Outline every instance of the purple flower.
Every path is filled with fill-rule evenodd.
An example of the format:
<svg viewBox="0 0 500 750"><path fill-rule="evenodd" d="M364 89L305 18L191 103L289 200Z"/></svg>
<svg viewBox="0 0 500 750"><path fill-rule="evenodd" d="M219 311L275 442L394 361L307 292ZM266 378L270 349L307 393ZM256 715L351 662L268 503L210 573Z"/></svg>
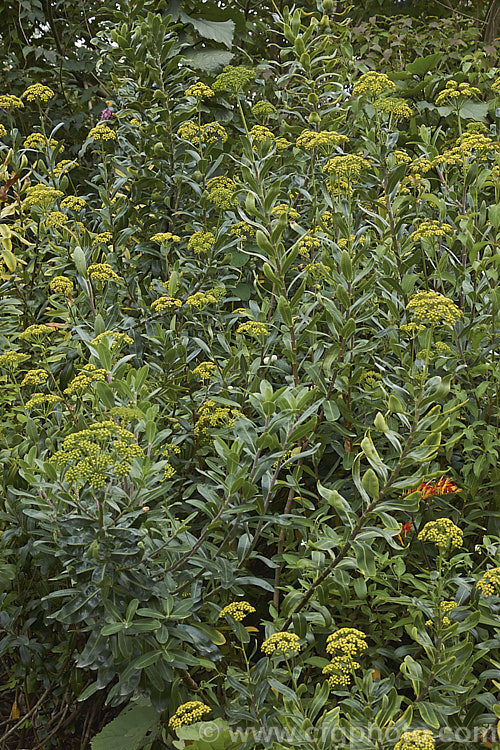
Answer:
<svg viewBox="0 0 500 750"><path fill-rule="evenodd" d="M104 120L104 121L113 119L114 115L112 111L109 107L107 107L102 111L101 116L101 121Z"/></svg>

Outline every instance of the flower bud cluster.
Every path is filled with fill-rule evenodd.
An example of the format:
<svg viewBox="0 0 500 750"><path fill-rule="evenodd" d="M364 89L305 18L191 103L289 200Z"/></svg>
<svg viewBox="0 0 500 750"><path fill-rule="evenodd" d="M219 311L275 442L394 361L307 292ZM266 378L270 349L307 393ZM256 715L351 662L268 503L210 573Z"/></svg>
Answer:
<svg viewBox="0 0 500 750"><path fill-rule="evenodd" d="M297 654L301 651L300 637L295 633L281 632L273 634L262 643L261 649L264 654L268 656L275 654L283 654L286 656Z"/></svg>
<svg viewBox="0 0 500 750"><path fill-rule="evenodd" d="M28 187L26 192L26 196L23 201L23 207L28 208L33 206L37 206L43 209L50 209L56 201L63 197L63 192L51 186L39 183L39 184Z"/></svg>
<svg viewBox="0 0 500 750"><path fill-rule="evenodd" d="M187 246L189 250L198 255L210 253L215 243L215 236L212 232L204 231L197 231L189 238Z"/></svg>
<svg viewBox="0 0 500 750"><path fill-rule="evenodd" d="M406 307L413 315L417 322L425 322L433 324L445 323L452 326L458 321L463 319L463 313L451 299L433 291L422 291L412 296Z"/></svg>
<svg viewBox="0 0 500 750"><path fill-rule="evenodd" d="M218 617L220 618L228 616L232 617L236 621L240 622L249 614L256 612L256 609L246 601L241 601L237 602L234 602L227 605L221 610Z"/></svg>
<svg viewBox="0 0 500 750"><path fill-rule="evenodd" d="M169 721L169 727L174 730L184 726L192 724L201 720L206 714L211 712L211 709L200 701L190 701L179 706L174 714Z"/></svg>
<svg viewBox="0 0 500 750"><path fill-rule="evenodd" d="M393 750L435 750L435 744L432 731L428 730L412 730L414 731L405 732L395 746Z"/></svg>
<svg viewBox="0 0 500 750"><path fill-rule="evenodd" d="M22 94L22 98L29 102L37 102L45 104L52 99L55 95L52 89L42 84L38 83L29 86Z"/></svg>
<svg viewBox="0 0 500 750"><path fill-rule="evenodd" d="M463 531L458 527L449 519L443 518L437 520L428 522L418 534L418 539L422 541L427 541L435 544L437 548L443 551L455 547L460 548L463 544Z"/></svg>
<svg viewBox="0 0 500 750"><path fill-rule="evenodd" d="M82 371L75 377L64 391L65 394L69 396L75 395L80 396L89 391L93 383L100 381L103 382L107 380L107 370L99 368L90 363L83 367Z"/></svg>
<svg viewBox="0 0 500 750"><path fill-rule="evenodd" d="M64 439L61 449L54 454L50 460L58 467L65 469L65 480L77 486L82 486L87 483L94 489L100 489L113 478L125 476L129 473L133 459L144 455L142 448L136 443L135 436L125 428L111 420L91 424L88 428L71 434Z"/></svg>
<svg viewBox="0 0 500 750"><path fill-rule="evenodd" d="M365 651L368 647L365 634L363 632L353 628L342 628L327 637L326 651L331 657L330 663L323 668L322 673L328 676L328 683L332 689L348 687L351 681L351 677L353 673L360 665L354 658Z"/></svg>
<svg viewBox="0 0 500 750"><path fill-rule="evenodd" d="M360 76L353 86L353 96L367 95L372 97L377 96L386 92L395 90L396 86L394 82L389 79L387 75L376 71L370 71Z"/></svg>
<svg viewBox="0 0 500 750"><path fill-rule="evenodd" d="M320 149L322 151L330 151L335 147L340 146L348 141L348 137L335 131L322 131L318 132L309 130L305 130L297 137L296 144L297 148L299 148L310 151L316 148Z"/></svg>
<svg viewBox="0 0 500 750"><path fill-rule="evenodd" d="M112 268L109 264L105 263L95 264L89 266L88 271L89 278L93 281L104 283L114 280L115 281L121 279L118 275Z"/></svg>
<svg viewBox="0 0 500 750"><path fill-rule="evenodd" d="M477 581L476 586L479 591L485 596L500 595L500 567L495 567L486 571L481 579Z"/></svg>

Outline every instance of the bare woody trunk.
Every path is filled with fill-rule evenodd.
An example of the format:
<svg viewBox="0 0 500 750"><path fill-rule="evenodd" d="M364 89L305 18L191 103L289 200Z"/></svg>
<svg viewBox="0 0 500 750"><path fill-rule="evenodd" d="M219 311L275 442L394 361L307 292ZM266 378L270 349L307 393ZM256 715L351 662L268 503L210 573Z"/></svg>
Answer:
<svg viewBox="0 0 500 750"><path fill-rule="evenodd" d="M486 23L483 40L488 43L494 40L498 36L500 23L500 0L491 0L491 2L486 15Z"/></svg>

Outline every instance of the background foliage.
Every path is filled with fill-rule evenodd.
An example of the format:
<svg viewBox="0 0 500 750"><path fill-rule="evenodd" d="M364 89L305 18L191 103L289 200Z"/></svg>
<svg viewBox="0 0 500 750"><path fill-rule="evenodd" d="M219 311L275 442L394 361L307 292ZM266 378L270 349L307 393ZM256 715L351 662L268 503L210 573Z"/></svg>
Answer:
<svg viewBox="0 0 500 750"><path fill-rule="evenodd" d="M0 553L1 748L146 748L308 748L423 748L397 744L402 731L430 730L439 748L457 748L457 731L467 733L469 747L498 746L499 485L498 254L500 166L497 42L484 43L482 25L459 14L429 21L407 16L353 15L325 0L293 10L284 5L130 2L115 10L98 3L4 3L0 191L0 319L2 499ZM343 628L357 629L357 662L327 637ZM179 707L197 700L211 712L188 719L175 722ZM441 518L445 536L429 541L419 532ZM243 601L249 603L244 623L233 606Z"/></svg>

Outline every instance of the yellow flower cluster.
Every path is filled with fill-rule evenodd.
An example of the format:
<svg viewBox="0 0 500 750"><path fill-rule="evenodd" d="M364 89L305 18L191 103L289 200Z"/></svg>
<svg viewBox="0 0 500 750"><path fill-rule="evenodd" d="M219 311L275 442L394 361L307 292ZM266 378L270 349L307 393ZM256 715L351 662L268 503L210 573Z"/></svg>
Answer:
<svg viewBox="0 0 500 750"><path fill-rule="evenodd" d="M0 109L8 111L15 108L24 108L24 102L18 97L14 95L8 94L4 94L0 96Z"/></svg>
<svg viewBox="0 0 500 750"><path fill-rule="evenodd" d="M484 134L488 131L487 127L484 123L480 122L472 122L467 124L466 130L471 133L477 133Z"/></svg>
<svg viewBox="0 0 500 750"><path fill-rule="evenodd" d="M186 121L180 125L177 131L177 134L181 139L189 141L196 145L200 145L200 126L195 123L191 121Z"/></svg>
<svg viewBox="0 0 500 750"><path fill-rule="evenodd" d="M162 452L163 456L168 459L172 453L179 455L181 451L180 447L173 443L169 443ZM163 480L166 481L172 478L176 473L175 469L169 461L165 466L163 472Z"/></svg>
<svg viewBox="0 0 500 750"><path fill-rule="evenodd" d="M352 92L353 96L357 96L366 94L370 96L378 96L383 93L394 90L396 87L393 81L390 80L386 74L375 72L377 71L369 71L364 74L355 82Z"/></svg>
<svg viewBox="0 0 500 750"><path fill-rule="evenodd" d="M337 240L337 244L340 249L345 250L343 249L348 249L349 246L351 246L355 239L355 235L350 235L349 238L340 238Z"/></svg>
<svg viewBox="0 0 500 750"><path fill-rule="evenodd" d="M452 326L459 320L463 319L463 313L451 299L433 291L422 291L412 296L406 307L413 315L417 322L421 322L425 321L435 325L442 322Z"/></svg>
<svg viewBox="0 0 500 750"><path fill-rule="evenodd" d="M329 210L325 210L322 214L320 218L320 222L324 229L333 229L335 226L335 218L333 213Z"/></svg>
<svg viewBox="0 0 500 750"><path fill-rule="evenodd" d="M196 366L193 370L193 374L198 375L202 381L208 380L217 369L216 363L208 362L203 362Z"/></svg>
<svg viewBox="0 0 500 750"><path fill-rule="evenodd" d="M91 346L95 347L99 345L103 340L108 338L112 338L111 350L116 349L123 345L129 345L133 344L133 339L127 334L123 332L116 331L110 330L106 330L98 335L89 342Z"/></svg>
<svg viewBox="0 0 500 750"><path fill-rule="evenodd" d="M185 91L185 95L188 97L193 97L201 101L213 97L216 93L208 86L199 80L198 82L189 86Z"/></svg>
<svg viewBox="0 0 500 750"><path fill-rule="evenodd" d="M481 161L486 161L488 157L492 152L494 154L500 152L500 141L494 141L489 137L477 132L469 131L461 135L457 140L455 146L443 152L443 154L436 156L432 163L438 165L445 164L449 167L458 166L463 166L468 160Z"/></svg>
<svg viewBox="0 0 500 750"><path fill-rule="evenodd" d="M184 140L190 141L193 145L212 144L221 141L224 143L228 140L228 135L226 130L220 123L216 122L209 123L201 126L191 121L189 121L180 125L177 131L178 136Z"/></svg>
<svg viewBox="0 0 500 750"><path fill-rule="evenodd" d="M56 276L50 282L49 287L51 292L67 297L71 296L73 289L73 282L68 278L64 276Z"/></svg>
<svg viewBox="0 0 500 750"><path fill-rule="evenodd" d="M169 727L174 730L184 726L192 724L199 721L207 714L211 712L211 709L200 701L190 701L179 706L174 714L169 721Z"/></svg>
<svg viewBox="0 0 500 750"><path fill-rule="evenodd" d="M451 349L449 345L443 342L434 342L434 349L425 348L417 352L416 357L423 360L433 361L439 356L451 353Z"/></svg>
<svg viewBox="0 0 500 750"><path fill-rule="evenodd" d="M167 481L173 477L176 473L176 471L174 467L169 463L167 463L164 468L163 471L163 481Z"/></svg>
<svg viewBox="0 0 500 750"><path fill-rule="evenodd" d="M47 103L55 95L52 89L47 86L38 83L29 86L22 95L22 98L29 102L34 102Z"/></svg>
<svg viewBox="0 0 500 750"><path fill-rule="evenodd" d="M273 104L267 101L258 101L252 108L252 113L257 119L264 120L268 117L272 115L276 114L277 110Z"/></svg>
<svg viewBox="0 0 500 750"><path fill-rule="evenodd" d="M401 119L409 119L412 115L412 109L404 99L395 97L388 97L384 98L378 99L374 102L374 107L381 112L387 114L392 115L396 120Z"/></svg>
<svg viewBox="0 0 500 750"><path fill-rule="evenodd" d="M21 383L21 386L29 386L38 385L42 384L46 382L49 376L48 371L41 369L35 369L26 373L24 378Z"/></svg>
<svg viewBox="0 0 500 750"><path fill-rule="evenodd" d="M322 131L318 132L309 130L304 130L298 137L296 141L296 147L309 151L318 148L323 151L329 151L335 147L339 146L348 141L348 137L335 131Z"/></svg>
<svg viewBox="0 0 500 750"><path fill-rule="evenodd" d="M75 377L63 392L69 396L76 395L78 396L88 392L93 383L99 381L103 382L107 380L107 371L104 369L99 369L93 364L89 363L83 367L83 370Z"/></svg>
<svg viewBox="0 0 500 750"><path fill-rule="evenodd" d="M173 443L169 443L167 444L166 444L163 450L163 455L167 457L168 457L173 453L177 455L180 455L181 451L180 447L177 444Z"/></svg>
<svg viewBox="0 0 500 750"><path fill-rule="evenodd" d="M171 242L175 243L180 242L180 237L177 235L170 232L160 232L153 235L150 239L151 241L160 244L166 244Z"/></svg>
<svg viewBox="0 0 500 750"><path fill-rule="evenodd" d="M117 136L115 131L110 128L107 124L103 123L99 123L98 125L92 128L89 132L87 137L95 141L102 141L104 142L117 140Z"/></svg>
<svg viewBox="0 0 500 750"><path fill-rule="evenodd" d="M334 689L347 687L350 685L353 672L360 667L360 663L353 659L349 656L334 656L329 663L323 669L321 673L328 676L328 682L331 688Z"/></svg>
<svg viewBox="0 0 500 750"><path fill-rule="evenodd" d="M291 145L289 141L282 137L276 137L270 129L261 125L255 125L250 129L249 134L252 138L253 146L258 145L264 145L268 142L270 146L273 140L275 146L278 151L286 148Z"/></svg>
<svg viewBox="0 0 500 750"><path fill-rule="evenodd" d="M283 632L279 632L272 635L263 642L261 648L262 651L265 655L270 656L275 653L281 653L287 656L300 653L301 649L300 639L298 635L294 633Z"/></svg>
<svg viewBox="0 0 500 750"><path fill-rule="evenodd" d="M34 339L38 339L44 336L49 335L54 333L54 328L51 327L45 324L34 324L25 329L20 335L19 333L19 339L27 341L31 341Z"/></svg>
<svg viewBox="0 0 500 750"><path fill-rule="evenodd" d="M52 211L45 217L45 224L47 227L60 228L68 221L68 216L60 211Z"/></svg>
<svg viewBox="0 0 500 750"><path fill-rule="evenodd" d="M352 195L352 185L357 179L362 171L371 165L363 156L355 154L348 154L336 156L328 160L322 170L331 177L327 182L327 189L334 195L340 195L344 192L347 196Z"/></svg>
<svg viewBox="0 0 500 750"><path fill-rule="evenodd" d="M250 135L253 141L260 144L266 141L272 141L275 137L273 132L268 128L264 126L260 125L254 125L249 132Z"/></svg>
<svg viewBox="0 0 500 750"><path fill-rule="evenodd" d="M197 308L199 310L210 304L218 304L225 292L225 287L216 287L203 292L197 292L187 298L186 303L188 305Z"/></svg>
<svg viewBox="0 0 500 750"><path fill-rule="evenodd" d="M0 123L0 138L4 138L6 136L7 132L7 130L4 125Z"/></svg>
<svg viewBox="0 0 500 750"><path fill-rule="evenodd" d="M249 614L256 612L256 609L246 601L240 601L231 603L223 608L220 612L218 617L220 618L230 616L236 621L240 622Z"/></svg>
<svg viewBox="0 0 500 750"><path fill-rule="evenodd" d="M413 730L402 734L401 738L395 745L394 750L435 750L435 744L432 731L428 730Z"/></svg>
<svg viewBox="0 0 500 750"><path fill-rule="evenodd" d="M436 220L425 220L420 223L418 227L410 236L410 240L415 242L423 238L438 237L443 237L452 233L453 229L449 224L440 222Z"/></svg>
<svg viewBox="0 0 500 750"><path fill-rule="evenodd" d="M112 280L119 280L120 278L108 263L102 263L100 264L94 264L88 267L88 272L89 278L93 281L97 281L101 283L105 283Z"/></svg>
<svg viewBox="0 0 500 750"><path fill-rule="evenodd" d="M350 181L358 177L362 170L367 168L371 165L363 156L355 154L348 154L333 157L327 161L323 168L324 172L330 175L338 175Z"/></svg>
<svg viewBox="0 0 500 750"><path fill-rule="evenodd" d="M438 107L447 102L452 102L461 99L471 99L480 96L480 90L466 82L458 83L454 80L450 80L446 83L445 87L438 95L435 102Z"/></svg>
<svg viewBox="0 0 500 750"><path fill-rule="evenodd" d="M485 596L500 595L500 567L495 567L486 571L481 579L477 581L476 586L479 591Z"/></svg>
<svg viewBox="0 0 500 750"><path fill-rule="evenodd" d="M75 212L79 212L81 210L85 207L86 203L85 199L77 196L70 195L66 197L62 200L60 204L61 208L71 210Z"/></svg>
<svg viewBox="0 0 500 750"><path fill-rule="evenodd" d="M287 215L288 219L292 221L299 219L300 215L298 211L287 204L283 203L284 204L279 204L273 207L270 215L280 217L283 215Z"/></svg>
<svg viewBox="0 0 500 750"><path fill-rule="evenodd" d="M434 345L434 349L437 355L442 355L447 354L451 352L451 349L449 345L444 342L437 341Z"/></svg>
<svg viewBox="0 0 500 750"><path fill-rule="evenodd" d="M214 91L225 91L235 93L237 93L247 86L255 77L255 70L241 66L234 66L228 65L223 70L223 72L218 75L213 84Z"/></svg>
<svg viewBox="0 0 500 750"><path fill-rule="evenodd" d="M109 245L112 241L112 232L107 231L96 234L92 240L92 245L103 244Z"/></svg>
<svg viewBox="0 0 500 750"><path fill-rule="evenodd" d="M235 332L237 333L254 337L259 338L265 336L267 336L269 332L267 326L263 323L256 321L249 321L240 324Z"/></svg>
<svg viewBox="0 0 500 750"><path fill-rule="evenodd" d="M151 304L151 308L153 312L158 313L168 311L174 311L182 306L182 301L176 298L172 297L168 295L164 295L155 300Z"/></svg>
<svg viewBox="0 0 500 750"><path fill-rule="evenodd" d="M68 171L78 166L78 163L70 160L61 160L55 165L53 169L53 173L55 177L60 177L63 171Z"/></svg>
<svg viewBox="0 0 500 750"><path fill-rule="evenodd" d="M300 238L299 243L299 254L304 257L309 258L310 254L321 249L321 240L312 233L307 233Z"/></svg>
<svg viewBox="0 0 500 750"><path fill-rule="evenodd" d="M328 636L327 640L326 651L328 655L343 655L352 657L362 653L368 648L365 634L361 631L353 628L342 628Z"/></svg>
<svg viewBox="0 0 500 750"><path fill-rule="evenodd" d="M398 165L405 164L409 164L412 160L410 156L403 150L394 150L391 155L395 164Z"/></svg>
<svg viewBox="0 0 500 750"><path fill-rule="evenodd" d="M458 527L449 519L442 518L435 521L428 521L418 535L418 539L422 541L427 541L435 544L439 549L444 550L454 547L460 548L463 543L463 531Z"/></svg>
<svg viewBox="0 0 500 750"><path fill-rule="evenodd" d="M50 408L54 407L57 403L61 403L62 399L56 395L40 393L34 393L31 397L26 403L26 408L29 409L44 407Z"/></svg>
<svg viewBox="0 0 500 750"><path fill-rule="evenodd" d="M207 400L198 411L198 419L194 427L194 433L199 438L206 439L209 435L209 428L232 427L235 418L238 414L238 411L227 407L217 406L216 402L212 400Z"/></svg>
<svg viewBox="0 0 500 750"><path fill-rule="evenodd" d="M87 483L95 489L100 489L114 476L120 477L125 476L129 473L133 459L144 455L143 451L136 442L134 434L110 419L92 424L86 429L70 434L64 439L61 449L52 456L51 461L59 467L66 467L65 478L68 482L81 486Z"/></svg>
<svg viewBox="0 0 500 750"><path fill-rule="evenodd" d="M431 161L425 157L421 157L423 158L418 159L412 163L410 167L410 171L414 174L425 174L433 168L433 165Z"/></svg>
<svg viewBox="0 0 500 750"><path fill-rule="evenodd" d="M211 179L207 182L207 188L209 191L209 200L223 210L228 210L237 206L238 202L235 194L236 192L236 184L231 178L224 176L218 176Z"/></svg>
<svg viewBox="0 0 500 750"><path fill-rule="evenodd" d="M29 356L24 354L20 352L12 351L8 351L0 354L0 368L5 369L9 369L17 367L20 363L30 358Z"/></svg>
<svg viewBox="0 0 500 750"><path fill-rule="evenodd" d="M163 453L164 457L168 459L173 452L178 456L181 451L180 447L174 443L168 443ZM175 469L169 461L163 470L163 481L165 482L172 478L176 473Z"/></svg>
<svg viewBox="0 0 500 750"><path fill-rule="evenodd" d="M218 188L226 188L231 190L235 190L236 186L233 179L226 176L222 175L211 178L208 182L206 186L209 191Z"/></svg>
<svg viewBox="0 0 500 750"><path fill-rule="evenodd" d="M332 657L330 663L323 668L322 673L328 676L328 684L334 689L340 687L346 687L350 685L352 673L361 665L353 658L366 650L368 647L365 634L363 632L353 628L342 628L327 637L326 652Z"/></svg>
<svg viewBox="0 0 500 750"><path fill-rule="evenodd" d="M215 243L215 235L211 232L197 231L189 238L187 248L198 255L209 253L212 249Z"/></svg>
<svg viewBox="0 0 500 750"><path fill-rule="evenodd" d="M230 232L231 236L238 237L244 239L254 236L255 232L252 226L248 223L244 221L240 221L232 226Z"/></svg>
<svg viewBox="0 0 500 750"><path fill-rule="evenodd" d="M39 183L39 184L28 187L26 192L26 196L23 201L23 207L28 208L33 206L37 206L43 209L47 209L51 208L55 201L63 197L63 192L50 186Z"/></svg>
<svg viewBox="0 0 500 750"><path fill-rule="evenodd" d="M418 359L430 362L434 361L438 355L433 349L426 348L419 350L416 354L416 359Z"/></svg>
<svg viewBox="0 0 500 750"><path fill-rule="evenodd" d="M52 138L48 140L42 133L34 132L27 136L23 143L24 148L29 149L42 150L40 149L45 148L48 146L52 149L54 149L59 145L58 141ZM64 147L61 146L59 151L63 151Z"/></svg>
<svg viewBox="0 0 500 750"><path fill-rule="evenodd" d="M445 613L449 612L458 606L456 602L447 600L440 602L439 608L442 615L444 615L442 618L442 626L447 627L451 625L451 621L449 617ZM426 626L431 627L434 625L433 621L431 619L426 621Z"/></svg>
<svg viewBox="0 0 500 750"><path fill-rule="evenodd" d="M404 333L406 333L410 335L418 333L426 330L426 326L413 322L412 322L401 325L400 330Z"/></svg>

